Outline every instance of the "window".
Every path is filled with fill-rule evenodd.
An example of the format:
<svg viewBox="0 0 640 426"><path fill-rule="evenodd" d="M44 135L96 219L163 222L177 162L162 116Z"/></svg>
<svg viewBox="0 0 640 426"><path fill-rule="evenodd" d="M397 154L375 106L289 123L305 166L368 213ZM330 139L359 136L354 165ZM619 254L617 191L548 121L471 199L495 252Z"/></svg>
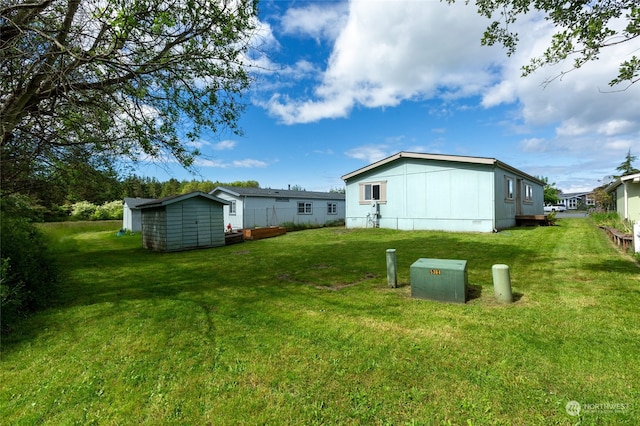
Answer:
<svg viewBox="0 0 640 426"><path fill-rule="evenodd" d="M235 215L236 213L236 201L230 201L229 210L229 214L231 215Z"/></svg>
<svg viewBox="0 0 640 426"><path fill-rule="evenodd" d="M298 214L312 214L312 203L308 202L298 202Z"/></svg>
<svg viewBox="0 0 640 426"><path fill-rule="evenodd" d="M505 199L508 200L514 200L514 179L510 177L505 177Z"/></svg>
<svg viewBox="0 0 640 426"><path fill-rule="evenodd" d="M332 215L337 214L337 203L328 202L330 203L327 204L327 214Z"/></svg>
<svg viewBox="0 0 640 426"><path fill-rule="evenodd" d="M525 183L524 186L524 202L528 203L532 203L533 201L533 186L529 184Z"/></svg>
<svg viewBox="0 0 640 426"><path fill-rule="evenodd" d="M386 202L386 181L380 182L360 183L360 204L369 204L374 201Z"/></svg>

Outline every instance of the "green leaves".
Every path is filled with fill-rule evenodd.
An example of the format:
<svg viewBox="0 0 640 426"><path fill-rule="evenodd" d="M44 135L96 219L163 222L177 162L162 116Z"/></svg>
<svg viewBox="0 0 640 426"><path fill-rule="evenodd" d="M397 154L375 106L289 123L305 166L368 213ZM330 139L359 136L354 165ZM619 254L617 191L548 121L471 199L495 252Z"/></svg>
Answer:
<svg viewBox="0 0 640 426"><path fill-rule="evenodd" d="M187 168L198 153L185 147L206 129L216 132L226 128L239 133L237 121L243 105L239 100L251 81L243 62L255 26L256 2L241 0L233 3L190 0L177 0L169 3L159 0L117 0L103 3L54 0L43 5L33 3L1 7L3 40L0 46L0 68L3 72L0 89L2 187L6 192L19 187L17 179L27 179L39 165L50 163L63 156L70 147L82 145L99 155L140 157L143 153L157 158L175 159Z"/></svg>
<svg viewBox="0 0 640 426"><path fill-rule="evenodd" d="M577 0L569 2L560 2L549 0L475 0L479 14L493 20L484 33L482 40L483 45L501 44L506 48L508 57L515 52L518 42L518 34L511 29L512 25L535 9L556 27L556 31L550 45L541 56L532 58L530 62L522 67L524 77L545 65L555 64L573 57L573 67L578 68L591 61L598 60L601 49L632 41L640 35L640 8L636 0L611 1L605 0ZM629 59L621 58L618 76L610 81L609 85L614 86L625 83L630 84L637 82L640 75L640 66L635 55ZM622 30L617 22L622 17L628 22Z"/></svg>

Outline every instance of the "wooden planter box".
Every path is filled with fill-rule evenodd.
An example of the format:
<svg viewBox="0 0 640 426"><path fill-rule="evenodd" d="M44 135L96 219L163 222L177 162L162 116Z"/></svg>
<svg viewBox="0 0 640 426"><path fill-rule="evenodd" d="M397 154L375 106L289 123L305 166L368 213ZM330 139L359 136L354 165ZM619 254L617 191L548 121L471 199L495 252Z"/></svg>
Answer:
<svg viewBox="0 0 640 426"><path fill-rule="evenodd" d="M225 236L225 245L227 245L244 242L244 234L241 232L234 232L230 233L226 233Z"/></svg>
<svg viewBox="0 0 640 426"><path fill-rule="evenodd" d="M280 227L274 226L275 227L253 228L249 228L243 229L244 240L256 240L266 238L282 235L286 233L286 229L284 227Z"/></svg>

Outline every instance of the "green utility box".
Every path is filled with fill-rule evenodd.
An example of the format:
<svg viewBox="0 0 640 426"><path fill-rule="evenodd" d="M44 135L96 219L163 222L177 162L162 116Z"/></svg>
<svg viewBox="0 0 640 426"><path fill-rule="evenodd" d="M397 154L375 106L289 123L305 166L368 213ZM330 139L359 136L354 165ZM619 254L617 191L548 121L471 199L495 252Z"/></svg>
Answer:
<svg viewBox="0 0 640 426"><path fill-rule="evenodd" d="M467 268L467 260L434 259L422 258L412 264L410 268L411 296L414 298L429 299L448 302L465 303L466 301L468 287Z"/></svg>

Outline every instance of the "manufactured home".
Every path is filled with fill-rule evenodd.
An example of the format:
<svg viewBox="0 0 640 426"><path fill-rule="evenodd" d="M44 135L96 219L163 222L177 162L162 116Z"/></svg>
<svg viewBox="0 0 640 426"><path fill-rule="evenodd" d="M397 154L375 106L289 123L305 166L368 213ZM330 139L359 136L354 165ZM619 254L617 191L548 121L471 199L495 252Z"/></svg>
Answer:
<svg viewBox="0 0 640 426"><path fill-rule="evenodd" d="M517 217L544 216L544 182L494 158L401 152L342 176L346 184L346 216L345 223L347 228L368 227L378 227L405 230L430 230L490 232L516 226Z"/></svg>
<svg viewBox="0 0 640 426"><path fill-rule="evenodd" d="M304 191L248 187L234 187L222 186L214 189L210 194L225 200L229 203L224 208L224 222L231 225L233 229L273 226L277 226L287 223L321 225L333 222L343 221L345 217L345 195L341 193Z"/></svg>

